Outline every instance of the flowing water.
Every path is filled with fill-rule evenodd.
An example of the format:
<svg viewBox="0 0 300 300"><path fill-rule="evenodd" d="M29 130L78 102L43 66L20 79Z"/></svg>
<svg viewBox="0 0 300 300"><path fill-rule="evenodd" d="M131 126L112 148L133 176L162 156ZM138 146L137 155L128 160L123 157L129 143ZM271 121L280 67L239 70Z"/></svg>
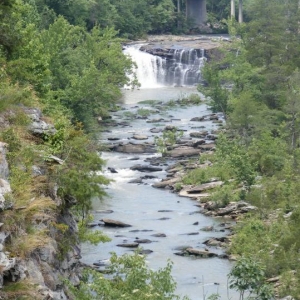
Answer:
<svg viewBox="0 0 300 300"><path fill-rule="evenodd" d="M173 262L172 274L177 283L177 294L186 295L193 300L203 300L213 293L219 293L222 299L238 299L237 294L230 290L228 297L227 275L232 265L228 260L218 258L200 259L178 256L174 254L181 246L190 246L194 248L205 248L203 242L212 237L220 237L226 234L220 225L224 220L207 217L199 213L199 209L194 201L187 198L182 198L167 190L156 189L151 186L153 182L159 181L167 175L165 170L153 173L144 173L130 170L131 166L137 164L146 164L145 159L159 154L148 155L144 154L135 155L112 152L103 152L102 156L107 162L107 168L114 168L118 173L112 173L106 168L105 175L114 180L107 188L108 197L102 201L94 201L95 221L105 218L109 218L131 224L133 227L119 228L100 227L111 238L111 242L94 246L82 244L82 261L88 264L108 260L112 251L118 254L131 253L129 249L115 246L125 242L133 242L136 238L152 240L151 244L142 244L143 248L154 251L146 257L149 267L156 270L166 265L168 258ZM157 60L145 53L140 53L142 62L137 62L141 69L139 80L150 83L135 91L123 90L123 104L125 108L134 111L142 107L147 108L147 105L136 104L140 101L152 99L164 101L177 99L192 93L197 93L196 88L192 86L179 87L165 86L158 81L157 69L153 71L157 64L151 66L151 61ZM206 105L202 104L196 107L180 108L174 108L165 114L166 119L172 120L172 124L184 130L186 136L197 124L189 120L193 117L206 115L210 113ZM107 143L108 137L118 137L122 141L128 141L135 133L148 135L151 142L155 134L150 133L149 129L163 124L148 124L145 120L133 119L129 126L118 126L102 134L101 141ZM155 178L143 180L143 184L133 184L128 181L147 175L154 175ZM208 132L217 128L210 120L201 124ZM200 230L206 226L213 226L215 230L210 232ZM113 118L119 121L122 111L115 114ZM212 248L211 252L222 253L222 249ZM153 237L158 233L164 233L167 237ZM162 117L159 111L156 116L150 118ZM106 210L114 211L109 214L102 212Z"/></svg>

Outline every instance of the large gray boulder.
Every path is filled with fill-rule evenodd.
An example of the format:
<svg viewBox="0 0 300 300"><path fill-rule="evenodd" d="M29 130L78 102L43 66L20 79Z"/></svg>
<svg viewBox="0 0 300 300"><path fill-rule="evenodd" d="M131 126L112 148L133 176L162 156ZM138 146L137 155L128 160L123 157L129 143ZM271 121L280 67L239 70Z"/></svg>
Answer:
<svg viewBox="0 0 300 300"><path fill-rule="evenodd" d="M140 144L129 143L127 144L121 144L113 146L112 149L113 150L117 152L128 153L155 153L156 151L154 145Z"/></svg>

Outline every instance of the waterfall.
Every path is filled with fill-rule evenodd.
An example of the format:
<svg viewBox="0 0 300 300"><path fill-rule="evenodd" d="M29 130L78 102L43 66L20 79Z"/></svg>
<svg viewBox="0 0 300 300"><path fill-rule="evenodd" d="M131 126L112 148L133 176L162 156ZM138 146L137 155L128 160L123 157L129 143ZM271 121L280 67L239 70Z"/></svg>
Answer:
<svg viewBox="0 0 300 300"><path fill-rule="evenodd" d="M142 45L140 44L129 46L127 46L124 51L125 54L129 55L136 64L135 72L136 72L138 80L141 85L141 88L153 88L165 86L187 86L199 84L201 77L201 67L203 66L205 59L203 49L170 49L165 57L156 56L139 50Z"/></svg>

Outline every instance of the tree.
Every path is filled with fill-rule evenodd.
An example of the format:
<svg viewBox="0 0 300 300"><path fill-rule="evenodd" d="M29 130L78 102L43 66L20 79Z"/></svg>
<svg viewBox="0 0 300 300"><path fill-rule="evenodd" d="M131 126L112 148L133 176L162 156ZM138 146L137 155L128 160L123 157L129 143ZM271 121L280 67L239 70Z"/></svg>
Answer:
<svg viewBox="0 0 300 300"><path fill-rule="evenodd" d="M270 300L274 298L273 292L271 286L265 283L265 277L264 268L258 263L251 259L247 258L241 258L232 269L229 275L229 287L235 289L240 292L240 299L251 299ZM247 298L244 298L248 291L249 295ZM254 294L254 298L250 297Z"/></svg>
<svg viewBox="0 0 300 300"><path fill-rule="evenodd" d="M108 268L111 275L110 279L105 277L100 273L95 271L89 270L85 272L83 280L80 284L78 289L69 285L75 299L82 300L113 300L117 299L132 300L150 299L151 300L170 300L181 299L175 293L176 284L171 275L172 265L169 261L167 266L156 271L150 270L146 265L145 257L140 255L136 252L133 256L128 254L118 257L114 252L110 259L111 263ZM188 300L188 298L184 296L183 300Z"/></svg>

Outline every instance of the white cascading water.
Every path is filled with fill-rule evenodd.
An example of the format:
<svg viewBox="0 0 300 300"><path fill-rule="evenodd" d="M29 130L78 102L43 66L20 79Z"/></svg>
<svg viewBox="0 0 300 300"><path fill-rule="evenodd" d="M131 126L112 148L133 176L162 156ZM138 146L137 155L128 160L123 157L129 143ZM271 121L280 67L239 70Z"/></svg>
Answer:
<svg viewBox="0 0 300 300"><path fill-rule="evenodd" d="M186 86L197 85L201 79L201 69L205 60L203 49L170 49L168 58L163 58L159 56L155 56L146 52L140 51L141 44L134 45L128 46L124 49L124 53L130 56L137 66L135 71L139 82L141 84L141 88L154 88L166 86Z"/></svg>
<svg viewBox="0 0 300 300"><path fill-rule="evenodd" d="M140 51L139 48L143 45L139 44L129 46L124 49L123 53L130 56L136 64L135 72L138 80L141 85L141 88L155 88L163 86L159 79L164 77L164 74L160 74L164 71L163 64L163 59L145 52Z"/></svg>

